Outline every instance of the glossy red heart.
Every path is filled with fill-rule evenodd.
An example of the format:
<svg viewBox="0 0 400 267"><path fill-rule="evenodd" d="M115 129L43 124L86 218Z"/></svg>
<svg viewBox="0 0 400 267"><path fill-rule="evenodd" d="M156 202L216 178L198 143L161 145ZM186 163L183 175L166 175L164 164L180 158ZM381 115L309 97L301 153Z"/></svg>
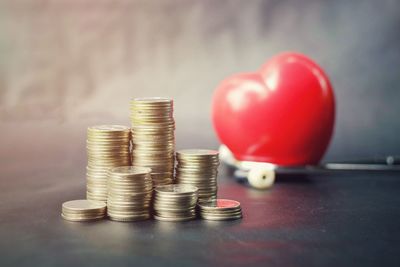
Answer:
<svg viewBox="0 0 400 267"><path fill-rule="evenodd" d="M258 72L237 74L224 80L217 88L214 94L212 102L212 118L215 130L221 142L227 146L239 160L268 162L285 166L296 165L317 164L325 153L332 135L335 116L335 102L332 86L327 76L319 66L306 56L296 53L284 53L274 57L265 64Z"/></svg>

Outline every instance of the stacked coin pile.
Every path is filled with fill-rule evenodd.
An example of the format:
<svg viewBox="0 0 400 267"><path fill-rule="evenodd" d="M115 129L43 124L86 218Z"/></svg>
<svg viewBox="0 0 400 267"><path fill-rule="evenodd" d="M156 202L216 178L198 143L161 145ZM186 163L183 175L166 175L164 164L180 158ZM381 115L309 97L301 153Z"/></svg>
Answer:
<svg viewBox="0 0 400 267"><path fill-rule="evenodd" d="M164 186L157 186L155 190L153 207L154 209L154 218L158 220L165 221L185 221L193 219L196 217L196 205L198 198L198 190L195 186L181 185L168 185Z"/></svg>
<svg viewBox="0 0 400 267"><path fill-rule="evenodd" d="M144 220L150 218L151 212L151 200L153 187L150 168L130 166L111 168L108 175L108 189L107 208L110 219L118 221L133 221Z"/></svg>
<svg viewBox="0 0 400 267"><path fill-rule="evenodd" d="M65 219L71 221L88 221L100 219L105 217L106 213L106 204L100 201L84 200L72 200L74 201L69 201L62 204L62 212L61 216Z"/></svg>
<svg viewBox="0 0 400 267"><path fill-rule="evenodd" d="M87 150L88 162L86 179L87 177L87 199L102 201L107 201L107 173L109 168L113 167L131 165L130 150L130 137L131 135L129 127L117 125L103 125L99 126L89 127L87 131Z"/></svg>
<svg viewBox="0 0 400 267"><path fill-rule="evenodd" d="M241 207L239 202L233 200L223 199L215 199L217 200L212 200L201 202L199 202L198 206L199 214L202 219L211 220L215 220L219 221L224 220L231 220L238 219L242 218L242 212Z"/></svg>
<svg viewBox="0 0 400 267"><path fill-rule="evenodd" d="M215 199L217 195L217 178L219 162L218 151L199 149L189 149L187 150L181 150L176 152L177 165L176 168L176 184L192 185L195 186L199 189L199 201Z"/></svg>
<svg viewBox="0 0 400 267"><path fill-rule="evenodd" d="M165 185L173 183L174 158L175 140L174 134L175 126L173 115L173 100L164 98L136 98L131 100L131 104L130 108L131 112L132 134L132 157L133 165L152 168L152 176L154 185Z"/></svg>

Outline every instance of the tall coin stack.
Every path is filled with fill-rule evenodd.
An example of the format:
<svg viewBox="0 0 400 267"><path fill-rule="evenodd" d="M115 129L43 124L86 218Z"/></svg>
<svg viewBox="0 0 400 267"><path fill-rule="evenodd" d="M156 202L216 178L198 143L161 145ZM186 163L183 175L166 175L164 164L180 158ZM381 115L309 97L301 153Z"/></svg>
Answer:
<svg viewBox="0 0 400 267"><path fill-rule="evenodd" d="M136 98L131 100L130 111L131 109L132 137L132 157L133 165L152 168L152 176L154 185L165 185L173 183L174 160L175 138L174 134L175 126L173 115L173 100L164 98Z"/></svg>
<svg viewBox="0 0 400 267"><path fill-rule="evenodd" d="M158 220L165 221L185 221L193 219L196 217L196 206L198 198L198 190L195 186L181 185L167 185L165 186L158 186L155 188L154 197L153 207L154 211L154 218Z"/></svg>
<svg viewBox="0 0 400 267"><path fill-rule="evenodd" d="M177 165L176 168L176 183L179 184L196 186L199 190L199 201L214 199L216 199L217 193L217 179L219 160L218 151L199 149L188 149L186 150L181 150L176 152Z"/></svg>
<svg viewBox="0 0 400 267"><path fill-rule="evenodd" d="M87 131L87 150L88 162L86 179L87 177L87 199L101 201L107 201L107 175L109 168L121 166L131 165L130 150L130 139L131 133L129 127L117 125L103 125L97 126L89 127Z"/></svg>
<svg viewBox="0 0 400 267"><path fill-rule="evenodd" d="M111 169L108 176L108 187L107 210L110 219L118 221L135 221L149 219L151 214L151 202L153 187L150 168L130 166L126 166L124 167L119 167Z"/></svg>

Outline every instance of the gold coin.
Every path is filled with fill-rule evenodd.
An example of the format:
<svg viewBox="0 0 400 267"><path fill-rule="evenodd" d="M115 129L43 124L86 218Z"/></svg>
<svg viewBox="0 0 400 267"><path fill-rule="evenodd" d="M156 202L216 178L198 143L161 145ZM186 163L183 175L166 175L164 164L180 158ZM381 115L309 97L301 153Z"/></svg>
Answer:
<svg viewBox="0 0 400 267"><path fill-rule="evenodd" d="M117 167L110 170L111 173L120 174L139 175L151 174L151 169L149 168L134 166L120 166L122 167Z"/></svg>
<svg viewBox="0 0 400 267"><path fill-rule="evenodd" d="M86 142L89 143L97 143L103 145L113 145L122 144L128 142L131 138L131 131L129 134L119 135L114 135L116 134L111 135L103 134L99 135L99 134L88 133Z"/></svg>
<svg viewBox="0 0 400 267"><path fill-rule="evenodd" d="M150 176L142 177L138 176L133 178L129 177L118 177L116 180L115 176L109 176L108 179L108 183L111 185L116 187L116 188L120 187L131 188L129 187L136 188L141 187L139 188L145 187L149 185L152 185L152 180Z"/></svg>
<svg viewBox="0 0 400 267"><path fill-rule="evenodd" d="M197 198L193 198L193 200L185 201L174 201L163 199L158 199L160 198L153 200L153 205L155 206L169 208L185 207L186 208L195 207L197 203Z"/></svg>
<svg viewBox="0 0 400 267"><path fill-rule="evenodd" d="M65 210L74 211L81 211L79 212L86 211L100 211L106 208L106 204L102 202L99 202L87 200L71 200L73 201L68 201L63 203L62 206Z"/></svg>
<svg viewBox="0 0 400 267"><path fill-rule="evenodd" d="M177 157L178 167L181 168L192 168L194 167L199 168L203 168L211 166L213 167L217 167L220 165L220 161L217 159L208 160L196 159L183 159L179 157Z"/></svg>
<svg viewBox="0 0 400 267"><path fill-rule="evenodd" d="M108 177L108 196L107 200L109 204L108 213L109 216L116 220L136 220L142 218L144 212L146 218L149 217L150 209L150 204L153 187L153 184L151 176L151 169L146 167L132 166L123 166L110 169Z"/></svg>
<svg viewBox="0 0 400 267"><path fill-rule="evenodd" d="M88 200L99 201L101 201L106 202L107 200L107 196L98 195L94 195L94 196L90 194L86 193L86 196Z"/></svg>
<svg viewBox="0 0 400 267"><path fill-rule="evenodd" d="M164 209L165 210L159 209L158 210L154 210L154 215L164 217L188 217L195 216L196 214L194 209L188 210L171 210L173 209L168 210Z"/></svg>
<svg viewBox="0 0 400 267"><path fill-rule="evenodd" d="M136 136L140 136L145 137L147 134L149 137L156 136L163 136L165 133L166 137L165 135L166 138L170 137L171 134L174 134L175 129L175 125L165 125L159 124L161 125L155 124L151 124L153 125L139 125L135 126L138 128L133 128L132 133L132 138L133 140Z"/></svg>
<svg viewBox="0 0 400 267"><path fill-rule="evenodd" d="M199 187L199 192L201 192L205 190L216 190L217 188L217 183L212 183L210 184L206 183L202 183L190 181L185 181L177 179L176 180L177 184L189 185L196 186L198 189Z"/></svg>
<svg viewBox="0 0 400 267"><path fill-rule="evenodd" d="M114 192L109 192L108 195L108 199L113 202L130 203L136 202L137 201L141 201L143 200L151 197L151 192L138 192L125 195L117 194L112 193Z"/></svg>
<svg viewBox="0 0 400 267"><path fill-rule="evenodd" d="M173 195L184 195L196 193L198 190L198 188L193 186L179 185L171 185L167 186L160 186L155 188L155 190L158 194Z"/></svg>
<svg viewBox="0 0 400 267"><path fill-rule="evenodd" d="M67 217L72 218L89 218L100 217L104 217L106 212L105 211L94 213L73 213L65 211L62 211L62 214Z"/></svg>
<svg viewBox="0 0 400 267"><path fill-rule="evenodd" d="M242 214L231 216L223 217L225 216L215 216L200 214L201 218L206 220L221 221L230 220L234 220L241 219L243 217Z"/></svg>
<svg viewBox="0 0 400 267"><path fill-rule="evenodd" d="M180 222L192 220L196 218L195 214L194 216L185 217L181 218L173 217L163 217L154 215L154 219L161 221L174 222Z"/></svg>
<svg viewBox="0 0 400 267"><path fill-rule="evenodd" d="M105 218L105 214L97 216L92 217L88 217L82 216L84 217L74 216L70 216L62 214L61 213L62 218L69 221L76 222L81 222L92 221L99 220Z"/></svg>
<svg viewBox="0 0 400 267"><path fill-rule="evenodd" d="M238 201L226 199L216 199L218 200L203 202L199 203L199 207L202 209L213 210L228 210L235 209L240 207L240 203Z"/></svg>
<svg viewBox="0 0 400 267"><path fill-rule="evenodd" d="M180 150L176 152L178 156L185 157L191 158L190 157L194 158L201 157L217 157L219 154L219 152L215 150L199 149L183 149L185 150Z"/></svg>
<svg viewBox="0 0 400 267"><path fill-rule="evenodd" d="M188 213L189 211L190 210L194 212L196 207L196 204L192 205L173 205L164 203L164 204L157 203L153 203L153 207L155 212L160 215L164 213L164 214L170 212L175 212Z"/></svg>
<svg viewBox="0 0 400 267"><path fill-rule="evenodd" d="M87 187L88 189L93 188L97 188L102 190L107 191L107 185L106 181L101 183L99 182L95 182L87 181Z"/></svg>
<svg viewBox="0 0 400 267"><path fill-rule="evenodd" d="M110 206L108 209L108 213L111 214L127 215L131 215L141 213L150 213L149 210L150 203L147 206L143 205L145 206L129 207L130 208L124 207L116 207Z"/></svg>
<svg viewBox="0 0 400 267"><path fill-rule="evenodd" d="M241 209L229 211L220 212L222 211L217 211L201 210L200 208L200 213L206 216L208 215L212 216L216 216L225 217L234 216L242 214L242 213Z"/></svg>
<svg viewBox="0 0 400 267"><path fill-rule="evenodd" d="M62 205L62 217L67 220L74 221L86 221L99 219L104 217L106 212L106 205L104 202L89 200L74 200L72 201L64 202Z"/></svg>
<svg viewBox="0 0 400 267"><path fill-rule="evenodd" d="M107 147L105 146L101 146L97 144L93 145L91 145L86 147L86 150L88 154L94 153L95 154L100 154L105 153L103 154L118 153L125 153L130 152L131 145L129 144L118 146L111 146Z"/></svg>
<svg viewBox="0 0 400 267"><path fill-rule="evenodd" d="M131 99L131 103L140 103L145 104L149 103L153 105L154 104L169 104L173 103L173 100L169 98L161 97L138 97L140 98L135 98Z"/></svg>
<svg viewBox="0 0 400 267"><path fill-rule="evenodd" d="M177 178L178 178L197 179L205 181L212 181L217 179L218 175L218 173L217 172L213 173L197 172L199 173L192 173L186 172L188 173L183 173L180 171L176 171L175 174Z"/></svg>
<svg viewBox="0 0 400 267"><path fill-rule="evenodd" d="M169 199L159 198L153 200L154 207L155 206L163 206L172 208L181 207L191 207L195 206L197 202L197 198L195 197L192 198L194 199L187 200L183 200L177 201Z"/></svg>
<svg viewBox="0 0 400 267"><path fill-rule="evenodd" d="M150 214L144 214L136 215L126 216L110 215L109 213L109 218L114 221L126 222L137 221L146 220L150 218Z"/></svg>
<svg viewBox="0 0 400 267"><path fill-rule="evenodd" d="M113 132L117 131L117 132L121 131L128 132L130 131L130 128L125 126L119 125L96 125L98 126L94 126L88 127L88 131L97 132L101 133L104 132Z"/></svg>

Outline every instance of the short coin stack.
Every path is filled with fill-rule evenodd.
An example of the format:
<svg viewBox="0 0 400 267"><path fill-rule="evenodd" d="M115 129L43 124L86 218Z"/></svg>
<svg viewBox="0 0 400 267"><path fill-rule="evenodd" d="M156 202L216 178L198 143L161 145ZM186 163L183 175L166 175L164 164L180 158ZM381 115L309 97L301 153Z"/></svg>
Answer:
<svg viewBox="0 0 400 267"><path fill-rule="evenodd" d="M189 149L185 150L176 151L177 166L176 167L176 183L179 184L196 186L199 190L199 201L215 199L217 195L217 178L219 162L218 151L199 149Z"/></svg>
<svg viewBox="0 0 400 267"><path fill-rule="evenodd" d="M198 206L199 214L202 219L219 221L226 220L231 220L238 219L242 218L242 212L241 207L239 202L233 200L223 199L212 200L203 202L199 202Z"/></svg>
<svg viewBox="0 0 400 267"><path fill-rule="evenodd" d="M108 189L107 208L110 219L118 221L135 221L149 219L151 214L151 200L153 187L150 168L130 166L111 168L108 175Z"/></svg>
<svg viewBox="0 0 400 267"><path fill-rule="evenodd" d="M195 186L181 185L168 185L164 186L157 186L155 190L153 207L154 209L154 218L158 220L165 221L185 221L193 219L196 217L196 205L198 198L198 190Z"/></svg>
<svg viewBox="0 0 400 267"><path fill-rule="evenodd" d="M132 157L133 165L147 167L151 168L154 185L165 185L173 183L174 160L175 138L174 136L175 124L173 116L173 101L170 99L154 97L156 98L136 98L132 99L130 108L131 112L132 134Z"/></svg>
<svg viewBox="0 0 400 267"><path fill-rule="evenodd" d="M119 166L131 165L130 152L130 137L131 135L129 127L117 125L101 125L99 126L89 127L87 131L87 150L88 162L86 179L87 177L87 199L94 200L103 201L105 202L107 198L107 173L109 168Z"/></svg>
<svg viewBox="0 0 400 267"><path fill-rule="evenodd" d="M106 214L106 204L100 201L84 200L72 200L74 201L69 201L62 204L62 216L65 220L74 221L90 221L104 218Z"/></svg>

